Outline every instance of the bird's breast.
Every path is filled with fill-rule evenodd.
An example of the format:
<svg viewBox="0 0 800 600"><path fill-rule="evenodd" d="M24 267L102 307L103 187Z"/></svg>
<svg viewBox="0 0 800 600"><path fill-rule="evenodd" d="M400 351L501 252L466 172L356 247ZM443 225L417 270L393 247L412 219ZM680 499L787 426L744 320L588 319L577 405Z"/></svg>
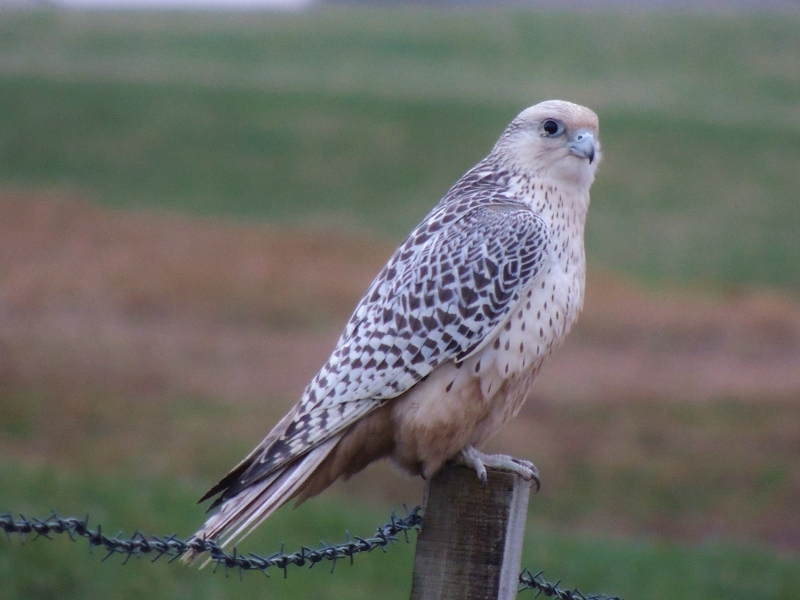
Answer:
<svg viewBox="0 0 800 600"><path fill-rule="evenodd" d="M467 445L479 446L517 413L530 393L534 380L548 356L560 345L576 320L583 302L585 274L585 261L583 249L583 219L570 212L558 192L553 189L537 208L550 225L550 238L546 257L538 273L520 292L517 300L500 326L485 342L481 349L460 363L449 361L438 366L432 373L393 402L392 415L395 433L393 459L411 472L434 473L442 463Z"/></svg>
<svg viewBox="0 0 800 600"><path fill-rule="evenodd" d="M583 280L577 281L575 273L551 272L538 278L527 288L492 342L482 352L479 374L485 382L482 386L487 395L491 394L492 381L535 376L546 359L556 347L560 345L576 319L582 302L583 290Z"/></svg>
<svg viewBox="0 0 800 600"><path fill-rule="evenodd" d="M475 444L482 443L506 422L515 416L530 394L535 379L547 358L561 344L576 320L583 303L585 271L582 253L566 259L556 253L553 259L546 263L542 271L524 291L506 321L495 336L474 359L470 369L479 378L482 395L492 408L483 423L476 429Z"/></svg>

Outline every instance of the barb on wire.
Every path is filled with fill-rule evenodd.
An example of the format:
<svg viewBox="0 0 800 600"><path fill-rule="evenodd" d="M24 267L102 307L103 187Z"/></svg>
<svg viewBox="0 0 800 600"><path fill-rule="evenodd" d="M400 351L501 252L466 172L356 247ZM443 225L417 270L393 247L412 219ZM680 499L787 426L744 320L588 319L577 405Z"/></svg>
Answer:
<svg viewBox="0 0 800 600"><path fill-rule="evenodd" d="M212 562L228 570L236 568L239 572L256 570L266 573L271 566L283 570L285 577L289 566L312 566L325 560L333 562L332 571L338 559L349 558L351 565L355 554L385 547L398 539L398 534L403 533L408 542L407 532L420 529L421 521L421 506L417 506L401 518L392 513L390 521L378 528L372 537L352 537L347 532L344 542L316 549L303 547L297 552L285 553L282 546L280 551L268 557L252 554L238 554L236 549L227 554L214 540L191 538L183 540L173 535L162 537L149 537L137 531L129 538L124 538L119 534L113 538L103 534L100 526L95 529L90 528L88 518L60 517L54 514L45 519L14 518L11 514L0 515L0 527L10 539L11 534L18 534L23 541L26 535L32 535L34 539L41 537L52 539L51 534L66 534L74 541L78 538L85 538L91 547L103 547L107 552L103 560L114 554L124 555L124 563L132 557L153 556L153 562L164 556L172 561L191 551L200 553L207 552Z"/></svg>
<svg viewBox="0 0 800 600"><path fill-rule="evenodd" d="M559 586L561 582L549 583L542 577L543 570L535 574L526 569L521 572L519 577L520 587L519 591L530 590L537 590L536 596L543 594L548 597L554 597L560 600L621 600L618 596L611 597L604 595L585 595L576 588L571 590L561 589Z"/></svg>

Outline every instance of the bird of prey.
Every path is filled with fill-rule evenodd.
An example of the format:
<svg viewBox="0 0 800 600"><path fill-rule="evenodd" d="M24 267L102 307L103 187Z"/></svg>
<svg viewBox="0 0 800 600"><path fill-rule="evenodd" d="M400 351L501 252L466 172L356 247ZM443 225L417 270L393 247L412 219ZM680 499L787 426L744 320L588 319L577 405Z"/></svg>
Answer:
<svg viewBox="0 0 800 600"><path fill-rule="evenodd" d="M476 449L520 410L545 359L561 343L575 321L583 303L585 274L584 229L592 184L599 159L598 118L590 109L557 99L532 106L513 119L486 158L466 172L396 250L358 304L329 359L304 390L301 398L247 457L206 494L201 501L217 496L210 508L220 508L195 535L199 538L223 538L225 543L245 536L291 498L299 503L321 492L339 477L350 477L377 459L388 457L404 471L430 478L451 458L473 467L485 482L487 466L503 468L539 482L534 464L502 455L486 455Z"/></svg>

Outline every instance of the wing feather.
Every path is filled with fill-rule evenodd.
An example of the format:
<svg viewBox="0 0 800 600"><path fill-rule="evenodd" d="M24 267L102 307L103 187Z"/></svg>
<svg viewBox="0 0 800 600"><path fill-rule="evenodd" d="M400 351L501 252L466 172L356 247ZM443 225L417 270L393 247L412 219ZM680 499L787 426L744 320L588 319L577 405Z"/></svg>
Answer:
<svg viewBox="0 0 800 600"><path fill-rule="evenodd" d="M442 226L442 215L434 211L401 245L371 286L353 314L329 360L309 384L289 423L283 423L281 433L273 430L257 450L260 455L220 500L227 499L338 433L391 398L400 395L431 373L441 363L449 360L462 361L481 348L503 324L525 288L538 275L548 252L549 232L542 218L520 202L495 202L476 205Z"/></svg>

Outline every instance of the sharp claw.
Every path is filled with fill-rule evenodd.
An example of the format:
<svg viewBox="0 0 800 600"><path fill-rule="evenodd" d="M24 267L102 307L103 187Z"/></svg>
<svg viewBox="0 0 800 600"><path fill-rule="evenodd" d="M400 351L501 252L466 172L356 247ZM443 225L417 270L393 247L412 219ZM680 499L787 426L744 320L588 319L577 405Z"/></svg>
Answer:
<svg viewBox="0 0 800 600"><path fill-rule="evenodd" d="M541 488L541 481L539 475L538 470L535 465L529 462L525 461L524 465L531 469L531 475L530 480L535 484L537 494Z"/></svg>
<svg viewBox="0 0 800 600"><path fill-rule="evenodd" d="M514 473L528 481L532 481L536 487L536 492L540 491L541 485L538 470L533 463L525 460L518 459L503 455L486 455L478 451L473 447L466 447L457 458L457 462L470 467L474 469L484 486L488 484L488 475L486 465L496 467Z"/></svg>

